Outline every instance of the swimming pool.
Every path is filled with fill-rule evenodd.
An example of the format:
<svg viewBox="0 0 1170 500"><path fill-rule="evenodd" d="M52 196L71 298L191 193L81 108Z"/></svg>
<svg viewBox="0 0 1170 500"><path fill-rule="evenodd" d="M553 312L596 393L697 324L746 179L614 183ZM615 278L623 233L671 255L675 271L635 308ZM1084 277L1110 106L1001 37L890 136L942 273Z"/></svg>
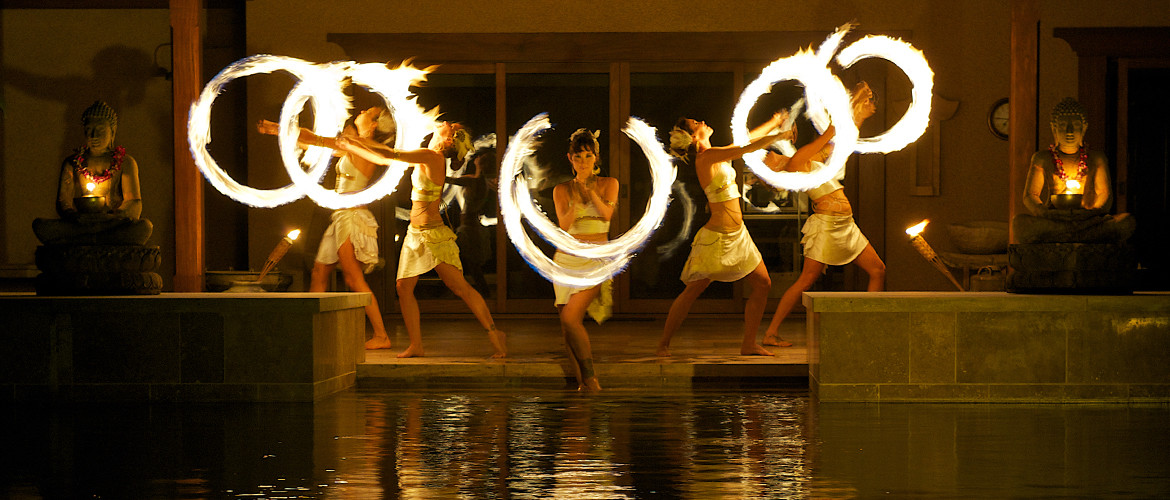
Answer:
<svg viewBox="0 0 1170 500"><path fill-rule="evenodd" d="M2 495L17 498L605 498L839 498L886 496L894 498L1113 497L1149 498L1170 496L1170 407L1163 405L822 404L811 400L804 391L609 391L591 397L567 391L393 391L353 390L310 404L241 404L129 405L110 403L20 407L4 412Z"/></svg>

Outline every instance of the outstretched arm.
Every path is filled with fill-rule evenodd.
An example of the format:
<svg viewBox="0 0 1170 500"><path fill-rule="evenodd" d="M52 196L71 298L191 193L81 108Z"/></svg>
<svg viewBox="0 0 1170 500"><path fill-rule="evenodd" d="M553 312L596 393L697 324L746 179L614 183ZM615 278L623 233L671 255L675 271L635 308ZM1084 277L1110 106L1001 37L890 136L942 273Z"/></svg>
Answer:
<svg viewBox="0 0 1170 500"><path fill-rule="evenodd" d="M761 137L765 135L769 132L780 127L783 123L788 118L789 114L787 109L783 109L773 114L770 118L756 127L749 131L749 138L753 139ZM785 132L791 135L791 130Z"/></svg>
<svg viewBox="0 0 1170 500"><path fill-rule="evenodd" d="M297 144L302 147L313 146L323 147L338 150L335 138L326 137L320 136L303 127L298 130ZM257 131L263 134L275 136L279 134L279 125L272 121L261 119L257 125Z"/></svg>
<svg viewBox="0 0 1170 500"><path fill-rule="evenodd" d="M829 142L835 135L835 127L830 125L825 132L811 142L803 146L797 150L788 163L787 170L800 169L804 169L801 171L808 171L807 163L823 149L827 146Z"/></svg>
<svg viewBox="0 0 1170 500"><path fill-rule="evenodd" d="M366 159L371 162L382 165L388 165L393 161L398 161L415 164L440 165L445 164L442 153L429 149L419 149L406 151L398 150L371 140L349 137L341 137L336 142L339 149L352 153Z"/></svg>
<svg viewBox="0 0 1170 500"><path fill-rule="evenodd" d="M734 146L712 147L707 149L701 153L703 160L712 164L731 161L743 155L763 148L787 134L787 132L780 132L775 134L765 136L755 139L745 146Z"/></svg>

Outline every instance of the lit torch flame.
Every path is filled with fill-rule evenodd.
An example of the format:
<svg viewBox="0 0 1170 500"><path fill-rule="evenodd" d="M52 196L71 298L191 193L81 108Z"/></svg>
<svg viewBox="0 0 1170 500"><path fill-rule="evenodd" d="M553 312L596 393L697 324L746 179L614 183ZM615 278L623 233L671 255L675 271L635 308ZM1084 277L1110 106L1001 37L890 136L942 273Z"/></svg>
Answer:
<svg viewBox="0 0 1170 500"><path fill-rule="evenodd" d="M293 243L299 236L301 232L298 228L288 232L285 237L281 239L270 253L255 283L260 283L268 273L283 257L287 252Z"/></svg>
<svg viewBox="0 0 1170 500"><path fill-rule="evenodd" d="M921 233L929 222L929 218L919 223L906 229L906 233L910 236L910 243L920 254L954 284L959 291L964 291L963 287L956 280L941 259L929 244L926 242Z"/></svg>
<svg viewBox="0 0 1170 500"><path fill-rule="evenodd" d="M92 182L88 182L85 187L86 193L89 194L93 193L93 192L96 188L96 184Z"/></svg>
<svg viewBox="0 0 1170 500"><path fill-rule="evenodd" d="M912 237L919 235L924 229L929 222L929 219L925 219L919 223L906 229L905 233Z"/></svg>

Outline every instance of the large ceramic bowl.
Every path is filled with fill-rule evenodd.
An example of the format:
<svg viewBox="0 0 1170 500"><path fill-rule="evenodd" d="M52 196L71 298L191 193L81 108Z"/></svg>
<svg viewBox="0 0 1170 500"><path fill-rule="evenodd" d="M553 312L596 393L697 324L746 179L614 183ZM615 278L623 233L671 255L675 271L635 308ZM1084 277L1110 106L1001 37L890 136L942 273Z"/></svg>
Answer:
<svg viewBox="0 0 1170 500"><path fill-rule="evenodd" d="M236 271L207 271L205 274L206 288L208 292L223 292L238 282L255 282L260 272ZM274 272L270 271L259 285L266 291L274 291L278 292L287 291L293 281L292 274Z"/></svg>
<svg viewBox="0 0 1170 500"><path fill-rule="evenodd" d="M1006 222L992 221L970 221L972 222L950 224L947 229L952 243L961 254L973 254L982 255L1006 253L1008 244L1008 227Z"/></svg>

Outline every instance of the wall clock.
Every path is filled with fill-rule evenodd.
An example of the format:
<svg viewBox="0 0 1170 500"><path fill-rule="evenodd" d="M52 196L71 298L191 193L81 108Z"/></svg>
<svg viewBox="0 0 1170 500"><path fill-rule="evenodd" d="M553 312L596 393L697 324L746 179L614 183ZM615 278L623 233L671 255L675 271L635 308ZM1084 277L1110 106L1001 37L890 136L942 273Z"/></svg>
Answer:
<svg viewBox="0 0 1170 500"><path fill-rule="evenodd" d="M991 133L1002 140L1006 140L1008 136L1010 111L1008 98L1003 98L993 103L988 112L988 123Z"/></svg>

